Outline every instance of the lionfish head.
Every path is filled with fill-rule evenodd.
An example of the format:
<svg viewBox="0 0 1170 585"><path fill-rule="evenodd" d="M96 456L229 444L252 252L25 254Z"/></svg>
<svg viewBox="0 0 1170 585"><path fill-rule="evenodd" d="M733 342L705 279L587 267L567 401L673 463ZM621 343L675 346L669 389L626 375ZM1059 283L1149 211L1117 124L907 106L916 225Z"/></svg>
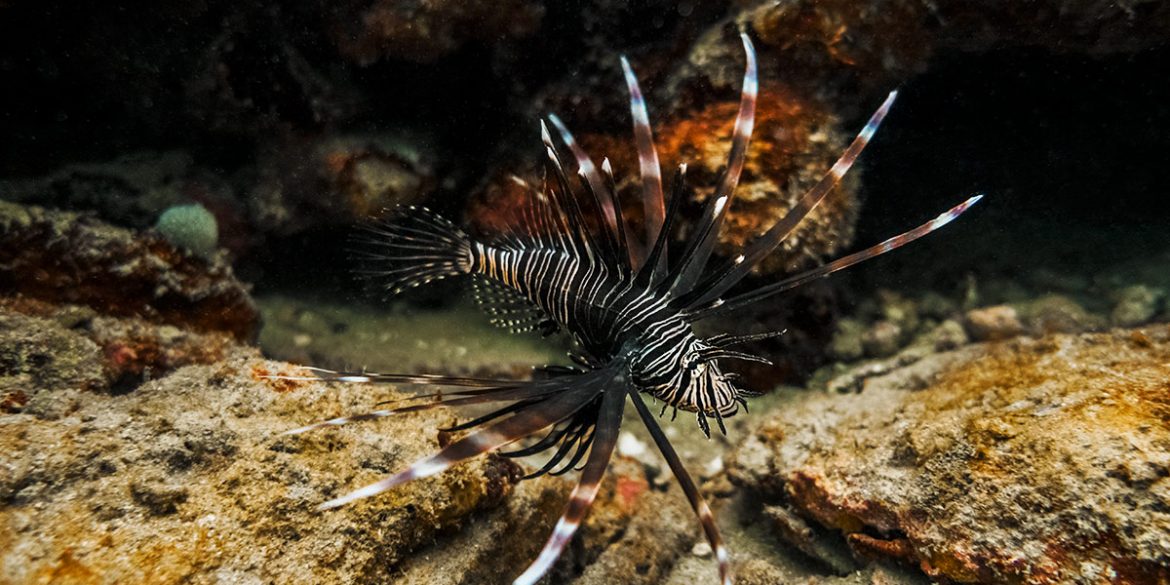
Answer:
<svg viewBox="0 0 1170 585"><path fill-rule="evenodd" d="M737 413L741 402L740 389L736 387L732 380L732 376L723 372L720 368L716 357L711 357L711 348L700 341L695 348L685 354L682 360L684 375L684 387L683 394L691 399L689 404L680 407L708 416L712 416L718 419L732 416Z"/></svg>

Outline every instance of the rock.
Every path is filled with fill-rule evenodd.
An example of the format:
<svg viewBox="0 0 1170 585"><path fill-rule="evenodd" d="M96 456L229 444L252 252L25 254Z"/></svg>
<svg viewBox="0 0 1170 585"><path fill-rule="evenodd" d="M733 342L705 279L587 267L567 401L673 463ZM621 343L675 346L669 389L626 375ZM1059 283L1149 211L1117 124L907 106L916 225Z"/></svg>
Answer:
<svg viewBox="0 0 1170 585"><path fill-rule="evenodd" d="M919 301L918 306L922 316L938 320L942 320L954 318L959 313L959 304L956 300L933 291L926 291Z"/></svg>
<svg viewBox="0 0 1170 585"><path fill-rule="evenodd" d="M1161 583L1170 577L1170 516L1164 504L1170 496L1170 386L1170 329L1164 326L1102 334L1052 335L1039 340L1019 339L996 345L969 346L953 352L932 355L869 380L859 395L811 394L780 411L741 445L728 463L733 482L756 491L765 502L790 507L796 514L841 533L858 555L897 559L917 565L932 579L956 582L1094 583L1098 582Z"/></svg>
<svg viewBox="0 0 1170 585"><path fill-rule="evenodd" d="M861 358L865 351L863 347L862 336L865 331L865 327L860 321L850 318L845 318L838 321L837 328L827 349L829 354L833 359L841 361L854 361Z"/></svg>
<svg viewBox="0 0 1170 585"><path fill-rule="evenodd" d="M1032 335L1043 335L1049 333L1072 333L1101 330L1106 326L1106 319L1089 312L1079 303L1068 297L1056 294L1050 294L1021 304L1020 313L1026 327Z"/></svg>
<svg viewBox="0 0 1170 585"><path fill-rule="evenodd" d="M101 347L83 334L65 327L49 319L28 316L4 310L0 312L0 413L32 412L46 418L58 418L73 409L73 394L90 391L103 391L109 387L109 379L105 369Z"/></svg>
<svg viewBox="0 0 1170 585"><path fill-rule="evenodd" d="M886 320L880 320L867 329L863 335L861 341L866 355L870 357L887 357L897 352L900 347L903 334L902 328L896 324Z"/></svg>
<svg viewBox="0 0 1170 585"><path fill-rule="evenodd" d="M948 351L969 343L970 339L962 324L953 319L948 319L921 334L912 341L911 345L928 347L935 351Z"/></svg>
<svg viewBox="0 0 1170 585"><path fill-rule="evenodd" d="M421 203L435 191L438 182L435 173L436 153L427 146L435 143L435 138L424 134L388 130L378 133L356 134L338 134L282 145L265 154L259 162L258 180L251 188L250 207L255 231L287 236L328 225L352 226L377 218L398 206Z"/></svg>
<svg viewBox="0 0 1170 585"><path fill-rule="evenodd" d="M166 323L203 332L225 332L240 340L253 340L259 328L259 314L243 284L237 280L226 260L220 256L208 261L180 250L157 235L133 233L78 214L27 207L0 201L0 295L19 295L55 304L86 305L103 314L137 317L158 323Z"/></svg>
<svg viewBox="0 0 1170 585"><path fill-rule="evenodd" d="M1142 285L1134 285L1121 290L1117 295L1117 301L1110 315L1110 322L1116 327L1132 327L1147 323L1157 314L1159 305L1164 295L1162 291Z"/></svg>
<svg viewBox="0 0 1170 585"><path fill-rule="evenodd" d="M1016 309L1007 305L998 305L990 307L970 310L965 314L964 323L967 331L971 338L977 341L999 340L1011 338L1023 332L1023 327Z"/></svg>
<svg viewBox="0 0 1170 585"><path fill-rule="evenodd" d="M39 576L81 571L107 582L167 582L220 580L294 582L388 582L395 565L448 529L466 522L472 514L502 506L520 475L515 463L494 457L480 458L435 477L409 484L385 495L330 512L315 511L315 505L378 478L439 447L437 430L454 419L445 409L375 423L294 437L279 434L296 425L345 412L368 409L378 400L399 398L403 395L366 386L266 380L266 374L301 372L295 366L262 360L252 349L235 348L226 359L213 365L190 366L122 395L87 393L72 411L52 420L26 413L6 415L0 427L0 540L6 543L0 555L0 580L13 583L34 582ZM545 535L525 526L521 531L538 547ZM543 510L560 508L551 499Z"/></svg>
<svg viewBox="0 0 1170 585"><path fill-rule="evenodd" d="M227 183L210 171L197 167L191 154L181 151L144 151L120 155L110 160L67 164L43 176L29 178L0 180L0 191L9 201L55 208L89 210L106 221L126 227L144 229L152 226L167 209L198 202L223 210L233 196Z"/></svg>

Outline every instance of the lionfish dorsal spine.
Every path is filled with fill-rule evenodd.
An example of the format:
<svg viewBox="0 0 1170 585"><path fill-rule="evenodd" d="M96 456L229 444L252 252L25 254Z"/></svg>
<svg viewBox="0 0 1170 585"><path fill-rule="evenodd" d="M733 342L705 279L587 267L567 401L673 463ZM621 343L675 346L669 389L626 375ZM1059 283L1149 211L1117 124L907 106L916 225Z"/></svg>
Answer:
<svg viewBox="0 0 1170 585"><path fill-rule="evenodd" d="M665 218L665 206L660 165L644 97L640 88L638 80L627 58L623 55L620 60L629 94L631 114L643 193L642 198L644 214L645 241L648 246L657 239ZM667 261L667 254L663 253L660 259L664 267ZM642 257L636 268L640 268L646 257ZM656 265L655 270L661 269Z"/></svg>
<svg viewBox="0 0 1170 585"><path fill-rule="evenodd" d="M753 267L774 250L825 198L840 181L852 166L866 146L888 113L897 96L897 91L892 91L871 117L846 150L818 182L804 194L800 200L777 222L766 232L752 241L744 251L729 262L713 277L696 288L697 298L688 299L688 309L713 301L736 284L751 271Z"/></svg>
<svg viewBox="0 0 1170 585"><path fill-rule="evenodd" d="M676 271L668 290L669 294L675 296L689 292L700 279L713 249L745 164L747 151L754 125L759 84L756 58L754 48L748 35L740 33L746 57L745 71L741 87L740 103L733 130L732 145L728 155L728 163L716 190L709 198L679 267Z"/></svg>

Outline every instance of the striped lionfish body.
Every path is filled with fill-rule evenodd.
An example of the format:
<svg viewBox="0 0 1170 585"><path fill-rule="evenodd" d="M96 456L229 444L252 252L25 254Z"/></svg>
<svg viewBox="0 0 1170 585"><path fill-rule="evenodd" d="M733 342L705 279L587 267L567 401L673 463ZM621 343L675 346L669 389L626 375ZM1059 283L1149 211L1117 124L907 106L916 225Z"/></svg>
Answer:
<svg viewBox="0 0 1170 585"><path fill-rule="evenodd" d="M755 54L749 37L741 34L747 63L729 160L716 189L682 250L668 252L669 231L687 192L685 164L674 173L669 201L665 198L651 129L638 83L628 62L622 58L639 157L645 220L641 235L623 219L608 158L597 166L555 115L548 118L562 142L556 145L547 125L541 125L547 161L546 186L535 190L522 219L524 229L489 242L474 240L452 223L424 209L411 208L371 230L367 258L380 264L371 272L388 280L392 292L447 277L470 276L480 301L495 323L517 330L565 331L574 341L575 368L548 368L534 380L512 381L432 375L348 373L314 370L319 378L340 382L417 384L447 387L442 393L419 396L398 407L331 420L290 431L294 433L444 405L499 404L495 410L451 428L473 431L402 471L322 505L333 508L442 471L456 463L530 437L535 439L502 455L523 456L550 451L549 461L532 475L565 473L580 466L581 477L542 553L513 583L533 584L551 568L591 505L616 443L627 397L635 408L687 496L716 555L723 584L731 583L730 563L712 513L641 396L646 393L670 408L694 412L702 431L709 435L709 418L725 432L723 419L735 414L748 396L723 369L726 360L767 360L732 348L737 344L773 335L699 337L691 327L698 321L735 310L901 246L945 225L980 199L977 195L917 228L825 265L746 292L725 295L823 200L852 165L892 105L897 92L891 93L828 173L783 218L728 262L718 262L710 258L740 175L753 126L757 89ZM576 170L571 177L561 156L564 149L571 155Z"/></svg>

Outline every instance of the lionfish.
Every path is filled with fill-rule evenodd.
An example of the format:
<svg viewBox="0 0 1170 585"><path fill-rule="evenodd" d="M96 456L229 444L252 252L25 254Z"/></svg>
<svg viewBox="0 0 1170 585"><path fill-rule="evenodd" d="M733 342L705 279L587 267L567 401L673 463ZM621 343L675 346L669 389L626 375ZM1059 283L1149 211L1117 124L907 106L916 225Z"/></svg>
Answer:
<svg viewBox="0 0 1170 585"><path fill-rule="evenodd" d="M437 407L497 403L495 409L447 430L475 430L395 474L320 505L321 509L334 508L446 470L457 463L533 436L533 442L500 454L517 458L552 451L546 464L526 477L580 470L580 477L545 547L513 585L531 585L549 571L591 507L617 442L627 397L681 486L717 559L722 584L731 584L730 560L711 510L644 401L644 393L662 402L661 418L668 408L693 412L703 433L709 437L711 418L725 434L724 419L733 416L752 394L736 386L734 373L723 371L723 360L768 361L734 346L778 334L698 336L692 328L696 322L739 309L897 248L948 224L980 199L976 195L917 228L821 266L748 291L724 296L774 250L843 178L880 125L897 96L892 91L837 161L785 216L729 260L717 263L711 257L742 171L753 126L758 87L756 55L750 38L741 32L746 68L728 161L681 253L668 255L669 236L687 192L685 163L674 172L669 201L664 198L660 167L644 100L635 74L624 55L620 60L628 90L641 178L644 238L625 222L608 158L597 166L556 115L547 116L563 143L558 147L544 121L540 122L547 167L544 188L534 189L520 229L489 242L474 239L451 222L420 206L403 209L388 221L369 229L374 247L365 256L383 264L374 271L394 293L446 277L472 276L479 300L495 324L518 330L566 331L572 340L575 367L549 366L533 380L501 380L453 376L342 372L311 368L316 379L336 382L417 384L455 389L406 399L406 405L333 419L293 430L288 434ZM560 154L567 148L577 167L572 181Z"/></svg>

